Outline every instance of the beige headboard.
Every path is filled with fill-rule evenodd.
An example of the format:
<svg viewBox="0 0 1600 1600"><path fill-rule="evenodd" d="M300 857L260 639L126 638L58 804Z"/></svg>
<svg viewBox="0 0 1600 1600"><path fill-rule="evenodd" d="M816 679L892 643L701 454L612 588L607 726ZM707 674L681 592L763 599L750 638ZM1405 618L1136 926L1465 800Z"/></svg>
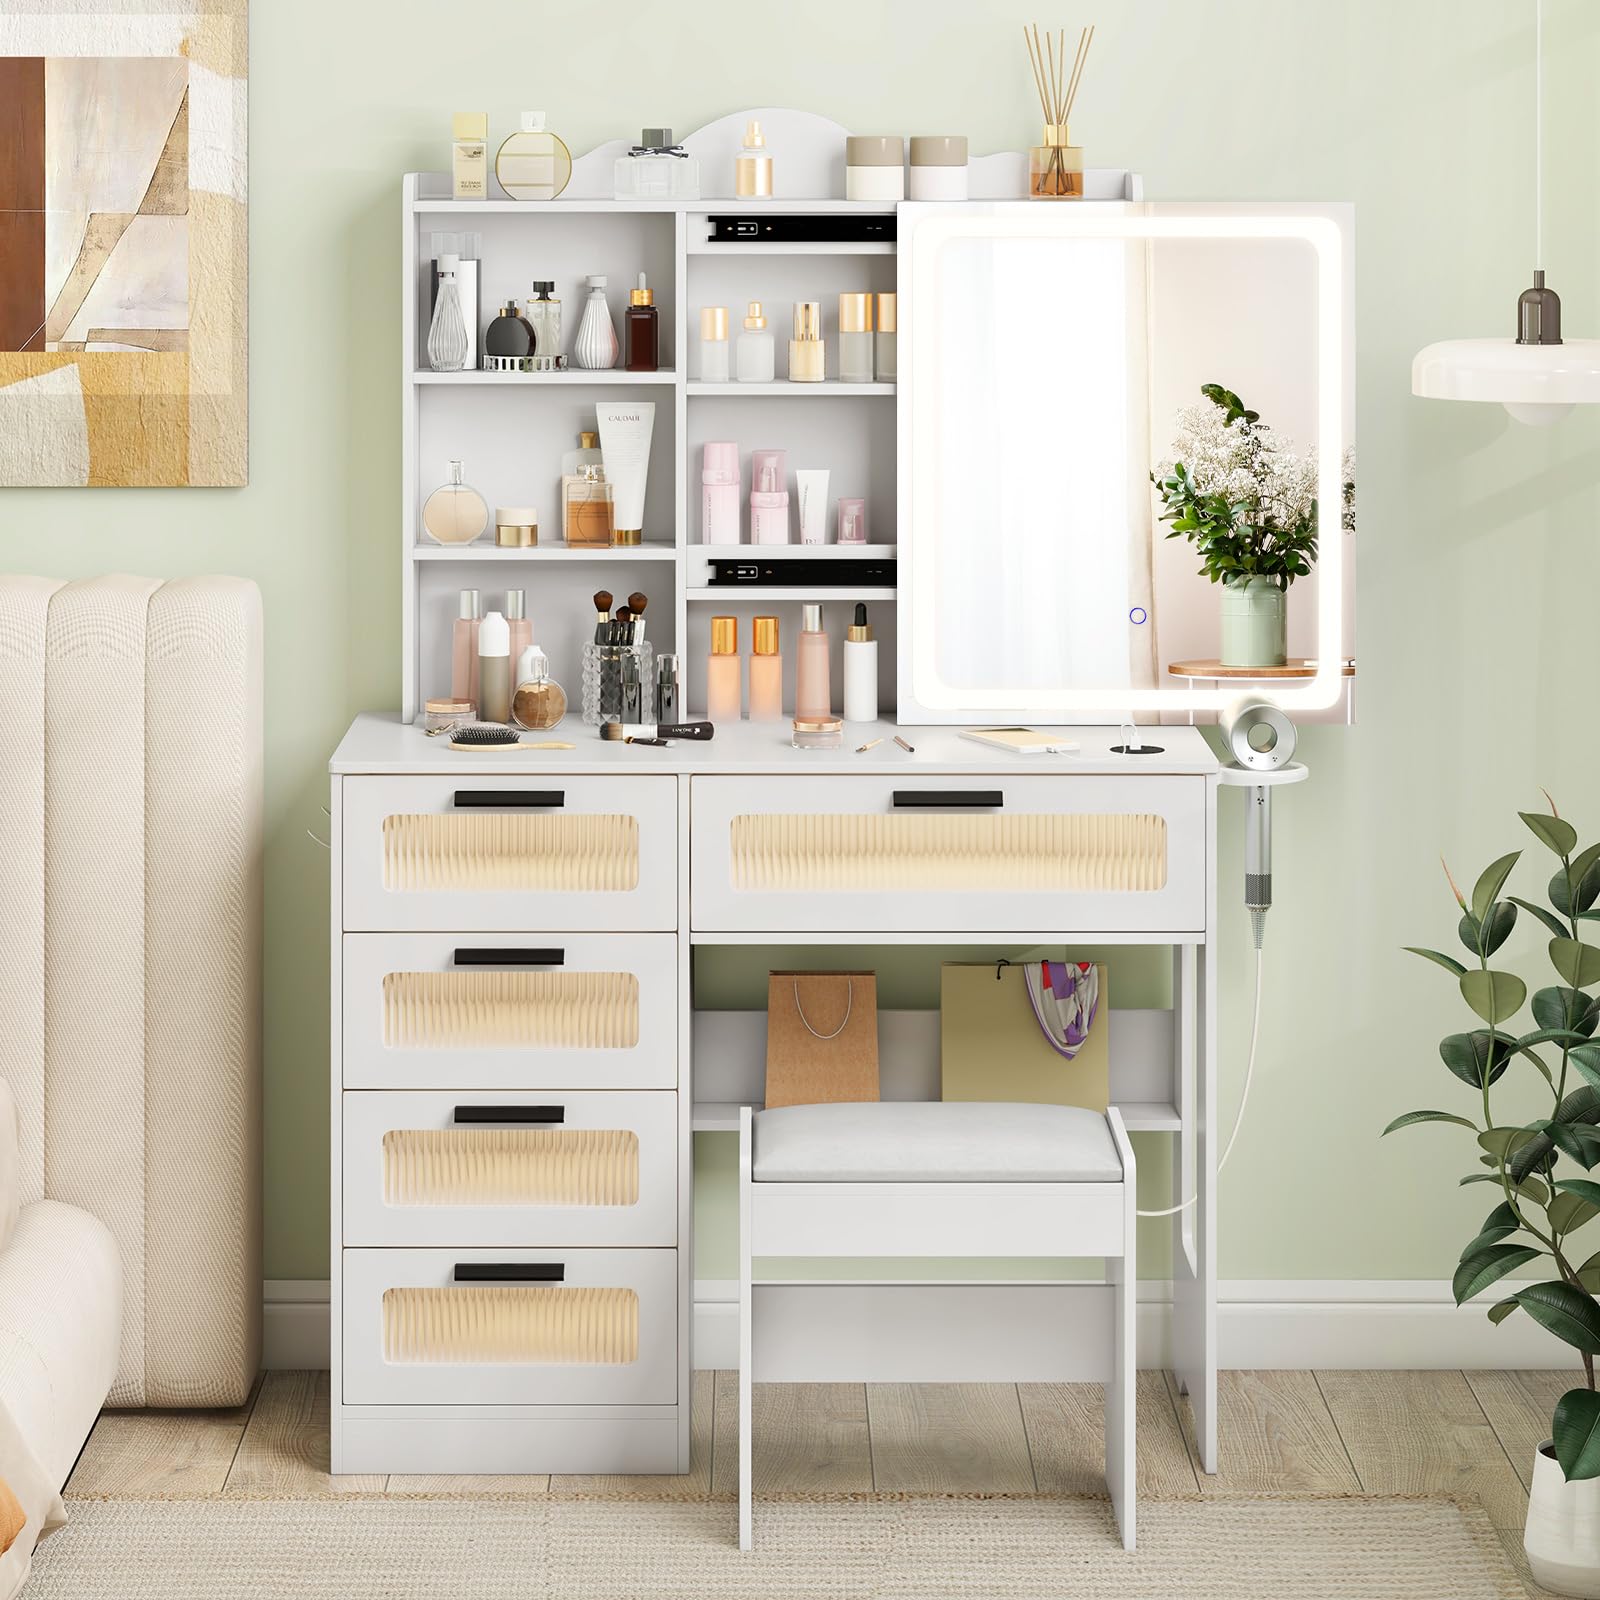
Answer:
<svg viewBox="0 0 1600 1600"><path fill-rule="evenodd" d="M118 1239L124 1270L122 1353L112 1406L224 1406L244 1401L258 1365L260 1334L260 969L262 790L262 614L254 584L220 576L165 582L117 575L78 582L0 576L0 1018L0 1072L12 1085L21 1117L24 1204L43 1197L76 1204L102 1218Z"/></svg>

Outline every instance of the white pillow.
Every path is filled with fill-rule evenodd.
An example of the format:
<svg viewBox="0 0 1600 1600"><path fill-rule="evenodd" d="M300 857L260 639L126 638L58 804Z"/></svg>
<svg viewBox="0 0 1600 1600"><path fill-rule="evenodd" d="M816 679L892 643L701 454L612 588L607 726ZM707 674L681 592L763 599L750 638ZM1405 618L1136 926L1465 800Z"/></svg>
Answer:
<svg viewBox="0 0 1600 1600"><path fill-rule="evenodd" d="M19 1116L13 1094L7 1081L0 1077L0 1251L9 1246L16 1227L20 1206Z"/></svg>

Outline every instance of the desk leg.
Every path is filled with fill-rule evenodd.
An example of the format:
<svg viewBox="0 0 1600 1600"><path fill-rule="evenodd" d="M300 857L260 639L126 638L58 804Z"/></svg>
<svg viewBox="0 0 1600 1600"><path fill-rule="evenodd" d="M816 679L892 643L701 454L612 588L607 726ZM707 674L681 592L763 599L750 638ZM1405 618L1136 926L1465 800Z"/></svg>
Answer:
<svg viewBox="0 0 1600 1600"><path fill-rule="evenodd" d="M1173 1369L1182 1389L1190 1399L1202 1469L1210 1474L1217 1471L1217 1424L1216 1168L1219 1136L1215 1074L1216 992L1215 955L1209 945L1180 946L1175 952L1174 994L1184 1123L1175 1204L1196 1194L1196 1203L1182 1212L1175 1223L1173 1281Z"/></svg>

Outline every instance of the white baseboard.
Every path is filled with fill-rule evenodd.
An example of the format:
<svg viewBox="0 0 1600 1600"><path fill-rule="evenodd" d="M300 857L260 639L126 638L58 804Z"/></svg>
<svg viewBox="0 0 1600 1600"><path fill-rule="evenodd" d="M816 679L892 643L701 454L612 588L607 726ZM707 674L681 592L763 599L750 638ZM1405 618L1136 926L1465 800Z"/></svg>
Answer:
<svg viewBox="0 0 1600 1600"><path fill-rule="evenodd" d="M1488 1323L1485 1306L1456 1307L1448 1282L1381 1280L1221 1282L1218 1309L1219 1366L1225 1369L1344 1369L1567 1368L1578 1364L1574 1352L1524 1315L1515 1315L1498 1327ZM696 1368L734 1368L738 1366L737 1282L711 1279L694 1285L693 1364ZM899 1285L893 1324L900 1339L908 1323L917 1329L917 1349L897 1351L921 1372L969 1370L971 1347L950 1336L963 1320L942 1307L939 1315L908 1315L904 1300L917 1294L919 1285ZM1138 1357L1141 1368L1170 1366L1171 1284L1150 1280L1139 1287ZM814 1295L786 1294L787 1344L841 1347L839 1330L827 1304L828 1286L818 1286ZM875 1370L882 1353L862 1349L858 1370ZM1041 1326L1049 1327L1049 1285L1041 1285ZM972 1286L971 1294L981 1298L983 1286Z"/></svg>
<svg viewBox="0 0 1600 1600"><path fill-rule="evenodd" d="M1520 1313L1496 1328L1488 1322L1485 1307L1456 1308L1447 1282L1381 1280L1233 1280L1219 1284L1218 1328L1220 1365L1224 1368L1421 1369L1484 1368L1564 1368L1577 1364L1572 1351ZM319 1369L328 1366L330 1350L329 1283L316 1280L268 1280L264 1286L263 1365L269 1369ZM732 1369L738 1366L737 1285L733 1280L707 1280L694 1284L693 1365L698 1369ZM1171 1285L1153 1280L1141 1284L1138 1335L1140 1366L1168 1366ZM915 1363L922 1371L958 1365L963 1353L946 1337L946 1322L922 1318ZM818 1335L827 1324L826 1286L820 1286L809 1310L804 1296L790 1296L789 1317L818 1317ZM898 1295L914 1294L916 1286L900 1285Z"/></svg>
<svg viewBox="0 0 1600 1600"><path fill-rule="evenodd" d="M265 1280L263 1300L263 1368L270 1370L321 1370L330 1366L330 1283L326 1280Z"/></svg>

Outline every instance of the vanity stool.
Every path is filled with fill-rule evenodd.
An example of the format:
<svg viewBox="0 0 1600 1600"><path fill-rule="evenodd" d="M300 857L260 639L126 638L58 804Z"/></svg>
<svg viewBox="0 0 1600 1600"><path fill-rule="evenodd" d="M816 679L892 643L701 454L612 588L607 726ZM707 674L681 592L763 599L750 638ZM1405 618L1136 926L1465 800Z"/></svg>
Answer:
<svg viewBox="0 0 1600 1600"><path fill-rule="evenodd" d="M1106 1383L1105 1476L1125 1549L1135 1544L1135 1397L1136 1191L1134 1155L1119 1112L1040 1104L909 1101L794 1105L756 1113L747 1105L740 1113L740 1202L739 1547L752 1545L752 1397L754 1329L752 1271L753 1256L924 1257L1098 1256L1105 1259L1113 1325L1111 1373Z"/></svg>

